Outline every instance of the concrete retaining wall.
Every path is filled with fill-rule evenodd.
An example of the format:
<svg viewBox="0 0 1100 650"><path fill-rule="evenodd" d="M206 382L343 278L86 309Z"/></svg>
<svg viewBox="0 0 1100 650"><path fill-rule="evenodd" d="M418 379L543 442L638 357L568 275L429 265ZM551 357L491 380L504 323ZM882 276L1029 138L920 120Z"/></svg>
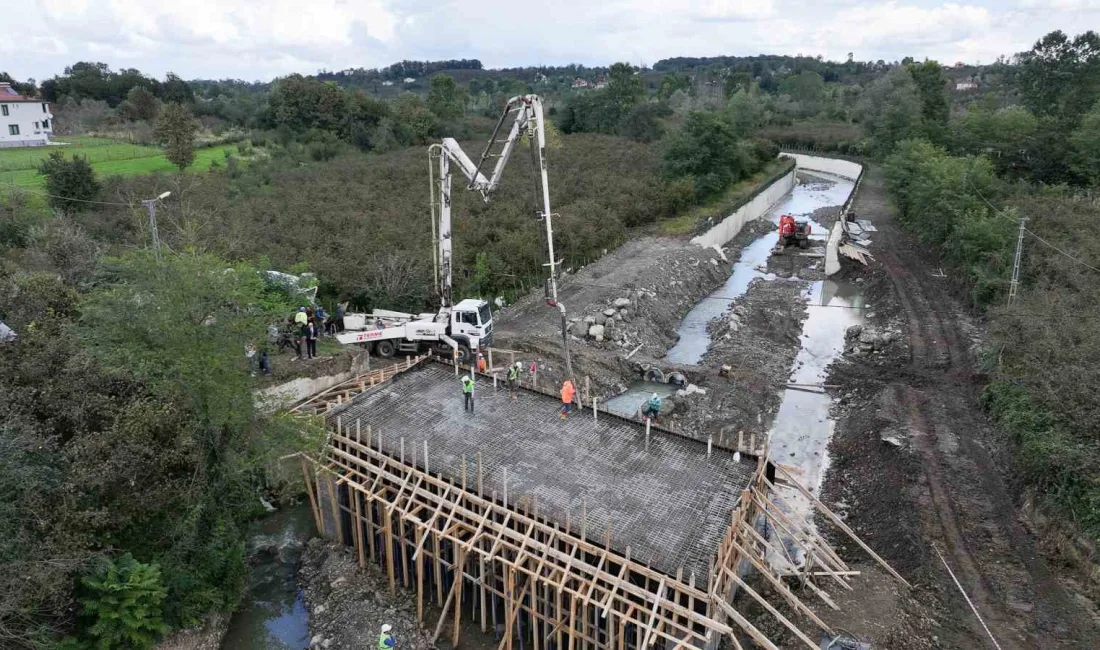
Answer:
<svg viewBox="0 0 1100 650"><path fill-rule="evenodd" d="M280 384L268 387L255 392L255 401L262 410L269 412L274 411L281 407L285 407L307 398L317 393L369 371L369 355L365 352L356 356L348 371L331 375L315 377L302 377Z"/></svg>
<svg viewBox="0 0 1100 650"><path fill-rule="evenodd" d="M814 171L821 171L853 180L858 179L863 169L862 165L846 160L816 156L798 153L783 152L779 156L795 159L798 168Z"/></svg>
<svg viewBox="0 0 1100 650"><path fill-rule="evenodd" d="M782 177L732 214L704 233L692 239L691 242L703 247L716 247L724 245L731 240L738 234L745 223L765 215L771 207L793 189L795 183L796 169L792 169L789 173Z"/></svg>

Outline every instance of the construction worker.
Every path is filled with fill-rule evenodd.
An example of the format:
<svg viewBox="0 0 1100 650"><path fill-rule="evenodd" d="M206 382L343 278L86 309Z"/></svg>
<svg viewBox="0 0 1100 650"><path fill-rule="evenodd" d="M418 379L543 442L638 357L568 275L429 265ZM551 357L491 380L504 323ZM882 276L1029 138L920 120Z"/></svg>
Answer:
<svg viewBox="0 0 1100 650"><path fill-rule="evenodd" d="M662 405L662 401L657 393L653 393L647 402L643 415L643 419L652 419L655 423Z"/></svg>
<svg viewBox="0 0 1100 650"><path fill-rule="evenodd" d="M574 384L571 378L567 378L563 383L561 391L562 406L561 413L561 420L566 420L567 414L571 411L575 395L575 389Z"/></svg>
<svg viewBox="0 0 1100 650"><path fill-rule="evenodd" d="M462 390L464 397L464 410L468 410L470 413L474 413L474 404L473 400L474 396L474 382L468 375L464 375L461 379L462 385Z"/></svg>
<svg viewBox="0 0 1100 650"><path fill-rule="evenodd" d="M381 627L381 631L378 643L378 650L393 650L395 647L395 640L391 632L393 627L389 624L383 624Z"/></svg>
<svg viewBox="0 0 1100 650"><path fill-rule="evenodd" d="M483 353L478 352L477 367L478 372L485 373L487 368L487 364Z"/></svg>
<svg viewBox="0 0 1100 650"><path fill-rule="evenodd" d="M309 318L305 307L300 307L294 318L295 327L297 328L297 338L296 342L297 356L295 360L303 359L303 351L308 355L308 326Z"/></svg>
<svg viewBox="0 0 1100 650"><path fill-rule="evenodd" d="M522 365L518 361L508 367L507 380L511 399L516 399L516 394L519 382L519 376Z"/></svg>

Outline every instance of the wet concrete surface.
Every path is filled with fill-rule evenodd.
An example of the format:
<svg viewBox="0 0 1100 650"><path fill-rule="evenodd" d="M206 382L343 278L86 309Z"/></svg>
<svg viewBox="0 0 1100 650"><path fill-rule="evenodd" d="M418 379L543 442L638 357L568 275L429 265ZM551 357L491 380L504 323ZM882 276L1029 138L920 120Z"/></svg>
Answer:
<svg viewBox="0 0 1100 650"><path fill-rule="evenodd" d="M504 390L494 393L491 382L479 380L475 394L475 414L464 413L460 384L449 367L433 364L403 374L337 411L346 425L361 417L362 428L369 424L388 452L399 456L402 435L408 459L416 449L418 467L423 467L424 441L428 441L428 470L459 479L464 456L469 476L477 476L476 455L481 452L486 493L495 490L502 499L506 484L509 504L525 497L537 499L541 513L564 525L568 513L576 527L585 498L589 536L600 541L610 526L613 547L622 553L630 545L633 557L674 575L679 567L703 577L729 521L729 515L756 467L755 459L735 458L732 452L715 448L708 459L706 443L653 430L647 445L644 425L602 413L594 422L590 408L573 414L564 422L559 419L560 400L522 389L513 401Z"/></svg>
<svg viewBox="0 0 1100 650"><path fill-rule="evenodd" d="M732 303L744 295L752 281L758 278L773 280L777 277L765 271L772 250L778 241L778 232L773 231L763 235L740 251L740 257L734 265L732 273L724 284L698 303L687 315L677 329L679 340L666 354L665 361L689 365L699 365L711 343L707 325L727 311ZM811 174L799 172L799 183L791 192L769 209L764 218L777 225L781 216L787 214L810 221L812 238L823 242L828 233L824 226L809 218L819 208L843 205L854 185L849 180L820 173Z"/></svg>
<svg viewBox="0 0 1100 650"><path fill-rule="evenodd" d="M675 393L677 387L671 384L648 381L637 381L629 385L626 391L608 400L603 407L607 410L623 417L632 418L638 416L641 408L651 397L655 393L663 399Z"/></svg>
<svg viewBox="0 0 1100 650"><path fill-rule="evenodd" d="M303 545L314 532L313 517L307 504L300 504L279 511L257 522L249 543L252 562L248 593L232 619L221 646L222 650L303 650L309 647L308 613L296 580L297 567Z"/></svg>

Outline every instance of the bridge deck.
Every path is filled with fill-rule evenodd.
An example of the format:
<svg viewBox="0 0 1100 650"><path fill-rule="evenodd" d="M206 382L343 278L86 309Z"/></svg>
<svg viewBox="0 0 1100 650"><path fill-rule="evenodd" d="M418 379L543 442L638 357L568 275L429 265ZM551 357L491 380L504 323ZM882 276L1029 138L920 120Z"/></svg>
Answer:
<svg viewBox="0 0 1100 650"><path fill-rule="evenodd" d="M587 510L587 538L601 544L610 524L613 548L622 553L629 545L632 557L671 575L683 566L686 580L692 570L701 581L730 522L730 513L756 469L756 459L745 457L735 462L732 452L716 449L708 459L704 443L654 431L646 450L644 426L601 413L596 423L589 408L560 422L560 400L522 389L512 401L504 390L494 394L491 382L478 378L474 415L464 412L460 383L450 367L431 363L404 373L331 413L341 415L346 427L359 418L364 428L370 424L375 435L381 434L384 448L392 455L399 454L400 438L404 437L407 458L416 450L416 465L423 467L423 441L428 441L428 470L459 480L462 456L466 456L469 485L476 490L476 455L481 451L485 495L494 490L502 497L506 468L509 503L533 496L541 514L564 526L568 512L574 533L579 529L582 496Z"/></svg>

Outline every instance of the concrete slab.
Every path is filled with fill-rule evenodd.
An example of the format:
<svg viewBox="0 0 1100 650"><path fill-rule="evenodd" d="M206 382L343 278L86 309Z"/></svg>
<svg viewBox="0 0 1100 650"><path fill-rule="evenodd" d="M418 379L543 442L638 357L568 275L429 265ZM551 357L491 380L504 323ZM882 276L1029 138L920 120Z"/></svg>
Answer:
<svg viewBox="0 0 1100 650"><path fill-rule="evenodd" d="M525 496L537 498L541 514L563 525L569 512L575 533L578 529L582 496L586 499L588 539L601 543L610 524L614 548L622 553L630 545L632 557L673 575L683 565L686 578L693 570L700 582L730 521L731 511L751 477L757 463L745 457L736 463L731 452L716 449L708 459L704 443L654 431L647 451L643 426L601 413L597 423L588 408L563 422L559 418L560 400L523 390L513 402L504 390L494 394L491 382L479 379L475 393L475 414L464 413L460 384L450 367L431 363L410 371L332 412L331 416L342 415L345 426L353 426L356 418L382 435L384 450L396 454L403 435L409 457L415 445L417 465L423 468L423 441L429 442L429 471L458 479L463 454L466 458L471 485L476 479L476 453L482 452L485 491L496 490L501 497L506 467L510 504Z"/></svg>

